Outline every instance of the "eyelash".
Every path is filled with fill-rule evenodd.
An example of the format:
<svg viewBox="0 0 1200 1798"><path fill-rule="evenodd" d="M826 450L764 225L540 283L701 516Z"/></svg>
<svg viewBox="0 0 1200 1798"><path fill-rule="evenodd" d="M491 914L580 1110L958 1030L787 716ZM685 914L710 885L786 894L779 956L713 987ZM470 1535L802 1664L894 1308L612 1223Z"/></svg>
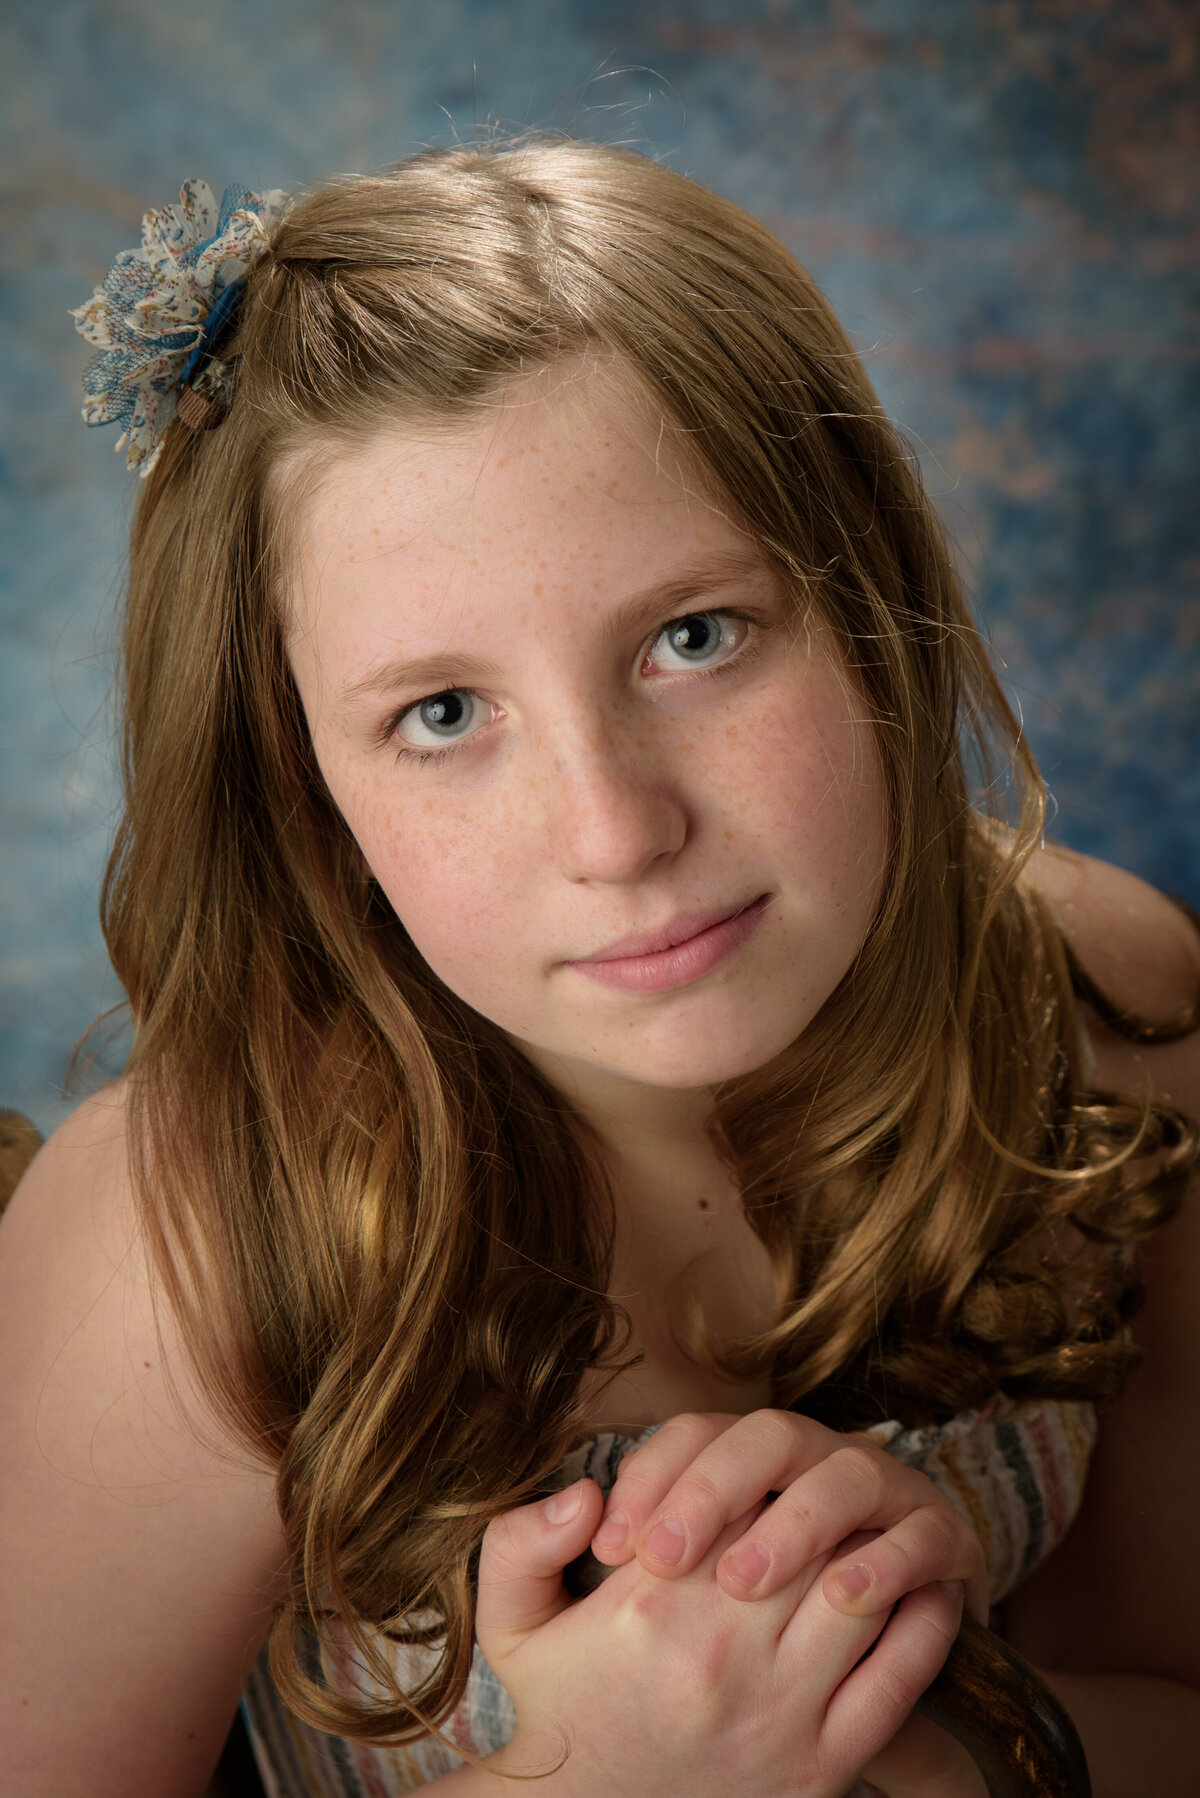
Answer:
<svg viewBox="0 0 1200 1798"><path fill-rule="evenodd" d="M397 762L408 761L430 768L439 767L460 750L460 744L451 744L442 749L424 749L398 743L398 728L403 717L426 699L437 696L431 694L403 706L386 720L380 732L380 741L392 748ZM692 671L688 678L714 679L757 658L761 647L757 637L762 623L749 613L723 607L710 613L715 617L734 620L752 627L752 632L728 659L712 668L700 668ZM672 625L697 614L687 613L667 620L654 635L653 643ZM461 691L480 698L473 688L453 688L444 691Z"/></svg>
<svg viewBox="0 0 1200 1798"><path fill-rule="evenodd" d="M393 737L392 742L397 761L417 762L425 766L434 767L440 766L455 752L455 748L449 747L440 750L420 749L413 746L396 747Z"/></svg>

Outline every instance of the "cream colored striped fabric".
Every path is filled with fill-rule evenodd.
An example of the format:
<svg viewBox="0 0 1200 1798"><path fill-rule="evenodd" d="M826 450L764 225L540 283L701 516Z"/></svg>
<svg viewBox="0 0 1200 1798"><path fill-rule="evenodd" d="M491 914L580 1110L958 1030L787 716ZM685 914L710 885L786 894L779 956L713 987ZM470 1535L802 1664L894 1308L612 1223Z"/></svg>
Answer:
<svg viewBox="0 0 1200 1798"><path fill-rule="evenodd" d="M941 1426L906 1431L897 1422L877 1426L867 1433L897 1459L924 1472L975 1526L987 1556L993 1603L1000 1599L1062 1540L1079 1507L1097 1428L1091 1405L1053 1401L1015 1401L999 1398L981 1410L962 1413ZM382 1747L324 1735L295 1719L281 1702L263 1655L248 1682L243 1702L268 1798L390 1798L413 1790L462 1764L458 1749L482 1756L502 1746L515 1726L512 1705L495 1675L477 1649L465 1697L444 1727L445 1743L431 1737L405 1747ZM583 1446L561 1466L563 1486L586 1474L608 1491L633 1440L608 1434ZM403 1689L414 1689L422 1663L433 1650L389 1650ZM347 1656L330 1671L349 1688L361 1688L363 1682Z"/></svg>

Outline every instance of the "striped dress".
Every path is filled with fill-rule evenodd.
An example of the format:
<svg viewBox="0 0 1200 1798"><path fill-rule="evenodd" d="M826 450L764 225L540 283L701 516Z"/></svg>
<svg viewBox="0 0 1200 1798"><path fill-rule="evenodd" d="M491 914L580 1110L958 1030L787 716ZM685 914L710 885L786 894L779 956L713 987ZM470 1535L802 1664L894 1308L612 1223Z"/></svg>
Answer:
<svg viewBox="0 0 1200 1798"><path fill-rule="evenodd" d="M1062 1540L1078 1509L1097 1427L1092 1405L1060 1401L1012 1401L1001 1397L980 1409L959 1414L943 1425L909 1430L892 1421L866 1432L894 1458L923 1472L972 1524L982 1543L989 1571L992 1602L998 1602ZM415 1789L464 1764L453 1748L433 1737L400 1748L327 1736L296 1719L284 1706L270 1677L265 1649L245 1688L243 1707L268 1798L389 1798ZM465 1695L442 1731L449 1741L473 1755L486 1755L503 1746L515 1726L514 1707L477 1647ZM598 1437L576 1450L560 1467L563 1487L586 1474L608 1492L633 1439L612 1434ZM389 1647L402 1688L413 1688L434 1650ZM357 1676L348 1660L330 1671L352 1686Z"/></svg>

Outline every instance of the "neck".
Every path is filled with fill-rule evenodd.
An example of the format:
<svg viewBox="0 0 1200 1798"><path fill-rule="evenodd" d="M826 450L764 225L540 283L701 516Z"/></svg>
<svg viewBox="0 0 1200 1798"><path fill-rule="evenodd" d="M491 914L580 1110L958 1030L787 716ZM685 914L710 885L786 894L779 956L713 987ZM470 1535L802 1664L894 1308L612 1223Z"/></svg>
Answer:
<svg viewBox="0 0 1200 1798"><path fill-rule="evenodd" d="M713 1347L741 1341L771 1327L776 1311L775 1277L768 1253L743 1218L737 1182L710 1140L711 1090L648 1087L591 1069L578 1070L540 1054L533 1059L593 1132L611 1185L616 1224L611 1292L630 1317L638 1363L617 1378L592 1372L585 1376L583 1394L593 1427L635 1434L645 1425L686 1409L743 1413L772 1402L769 1374L747 1381L731 1380L692 1358L680 1341L681 1307L693 1294L702 1305L706 1336Z"/></svg>
<svg viewBox="0 0 1200 1798"><path fill-rule="evenodd" d="M595 1068L580 1069L538 1053L538 1065L595 1134L611 1179L620 1232L631 1244L646 1234L657 1239L658 1247L703 1212L711 1223L737 1205L737 1187L707 1133L713 1110L709 1088L678 1089L647 1086Z"/></svg>

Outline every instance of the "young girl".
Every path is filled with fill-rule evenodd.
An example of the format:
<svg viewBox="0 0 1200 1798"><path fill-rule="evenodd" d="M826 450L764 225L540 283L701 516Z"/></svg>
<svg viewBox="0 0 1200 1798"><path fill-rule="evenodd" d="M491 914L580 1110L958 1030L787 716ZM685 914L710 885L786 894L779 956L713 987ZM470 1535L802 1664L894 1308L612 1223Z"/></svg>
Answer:
<svg viewBox="0 0 1200 1798"><path fill-rule="evenodd" d="M2 1789L16 1798L171 1798L204 1790L243 1688L267 1789L282 1796L409 1791L839 1798L863 1776L892 1797L969 1798L983 1787L953 1742L912 1712L968 1610L1007 1598L1003 1625L1061 1693L1090 1752L1097 1794L1196 1793L1200 1712L1191 1521L1199 1360L1193 1213L1129 1255L1177 1206L1198 1154L1197 939L1182 912L1132 878L1039 845L1042 789L966 614L918 477L822 298L774 237L730 204L641 158L580 143L443 151L294 200L186 187L79 315L97 357L86 417L120 420L140 472L125 650L127 803L103 896L108 942L137 1024L128 1074L60 1129L23 1182L0 1233L5 1593ZM1105 1424L1079 1521L1064 1547L1094 1438L1094 1406L1122 1386L1141 1277L1147 1365ZM578 1595L588 1545L612 1575Z"/></svg>

